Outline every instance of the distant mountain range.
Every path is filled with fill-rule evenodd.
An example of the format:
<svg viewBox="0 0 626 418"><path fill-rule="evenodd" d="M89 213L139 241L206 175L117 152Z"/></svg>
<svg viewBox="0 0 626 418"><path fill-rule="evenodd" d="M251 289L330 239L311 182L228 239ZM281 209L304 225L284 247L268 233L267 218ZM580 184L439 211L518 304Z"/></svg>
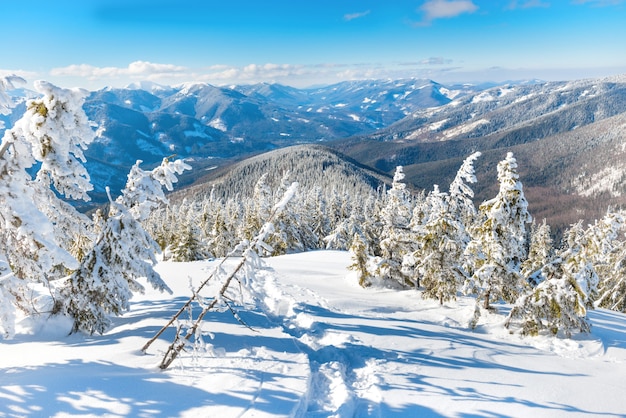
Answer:
<svg viewBox="0 0 626 418"><path fill-rule="evenodd" d="M626 76L608 78L560 82L518 82L499 85L465 85L445 86L430 80L417 79L352 81L315 89L300 89L274 84L218 87L206 84L186 84L171 88L142 82L122 89L104 89L90 93L85 104L86 113L98 126L98 138L86 152L88 169L95 187L94 203L103 203L105 185L115 191L123 187L129 167L140 158L148 168L170 155L188 159L196 169L181 182L188 184L224 171L232 163L257 154L294 145L310 143L323 144L339 151L334 158L351 158L353 162L390 175L398 164L404 166L408 181L420 188L430 189L435 183L447 188L463 158L480 149L484 155L476 164L480 182L475 187L479 200L490 197L497 191L495 165L511 149L516 155L534 215L564 225L579 218L590 219L601 215L608 205L626 204L626 88ZM0 116L8 127L23 111L23 103L12 114ZM20 103L33 92L12 92Z"/></svg>
<svg viewBox="0 0 626 418"><path fill-rule="evenodd" d="M446 87L429 80L374 81L346 82L322 88L310 89L297 89L275 84L260 84L244 86L217 87L206 84L186 84L173 88L144 83L121 89L105 89L91 93L85 104L87 115L99 125L97 141L87 150L88 168L95 186L94 198L98 203L104 199L104 188L107 184L115 191L123 186L128 169L139 158L148 166L159 163L163 157L171 155L194 159L198 167L214 165L216 161L250 155L295 144L325 141L373 133L392 124L418 110L442 105L476 90L471 86Z"/></svg>
<svg viewBox="0 0 626 418"><path fill-rule="evenodd" d="M601 217L609 205L622 206L626 204L626 75L596 80L503 85L466 95L440 107L418 110L399 121L370 135L334 141L334 147L364 164L389 173L398 165L403 165L408 181L420 188L431 189L433 184L448 185L465 157L478 150L485 154L477 163L479 182L476 186L478 202L497 194L496 165L510 150L514 152L518 160L522 181L526 189L534 216L540 220L545 217L561 228L578 219L591 220Z"/></svg>

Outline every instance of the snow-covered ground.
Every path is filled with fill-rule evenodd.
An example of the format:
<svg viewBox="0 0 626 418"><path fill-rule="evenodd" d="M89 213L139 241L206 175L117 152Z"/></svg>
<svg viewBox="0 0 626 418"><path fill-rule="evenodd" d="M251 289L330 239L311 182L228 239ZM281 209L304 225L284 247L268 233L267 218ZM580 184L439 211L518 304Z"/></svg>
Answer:
<svg viewBox="0 0 626 418"><path fill-rule="evenodd" d="M0 341L0 416L53 416L326 417L611 417L626 416L626 315L604 310L591 311L593 334L568 340L544 337L522 339L509 333L501 326L508 307L500 305L500 314L484 315L476 331L467 328L474 302L469 297L440 307L437 302L423 300L418 292L359 287L346 268L351 259L346 252L319 251L267 259L268 268L258 273L256 280L263 285L264 307L240 314L253 330L240 325L229 312L208 314L203 328L205 344L183 353L166 372L157 367L175 331L170 328L144 354L139 350L190 296L189 281L199 282L211 270L212 262L160 263L157 268L174 292L174 296L151 291L133 300L131 312L114 320L114 327L103 336L67 335L71 324L64 320L23 320L13 341Z"/></svg>

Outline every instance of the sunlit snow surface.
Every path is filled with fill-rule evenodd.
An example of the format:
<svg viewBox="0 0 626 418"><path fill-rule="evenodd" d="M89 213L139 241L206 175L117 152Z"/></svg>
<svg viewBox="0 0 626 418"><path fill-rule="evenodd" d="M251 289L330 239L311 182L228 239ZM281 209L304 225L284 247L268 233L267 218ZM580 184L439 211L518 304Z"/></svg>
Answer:
<svg viewBox="0 0 626 418"><path fill-rule="evenodd" d="M190 277L196 283L210 272L211 262L161 263L158 268L175 296L150 292L133 300L131 312L114 321L114 326L105 336L66 335L71 325L65 320L20 322L15 340L0 342L0 416L101 416L282 417L614 417L626 415L626 316L605 310L592 311L593 334L566 340L545 337L521 339L501 327L508 306L500 306L500 313L484 316L475 332L465 327L472 313L473 299L465 298L443 306L422 299L419 292L375 288L361 289L345 267L351 262L348 253L323 251L267 259L268 268L256 276L264 306L240 315L254 330L239 325L229 312L208 314L203 328L205 345L184 352L166 372L157 366L175 331L171 328L143 355L139 349L188 298Z"/></svg>

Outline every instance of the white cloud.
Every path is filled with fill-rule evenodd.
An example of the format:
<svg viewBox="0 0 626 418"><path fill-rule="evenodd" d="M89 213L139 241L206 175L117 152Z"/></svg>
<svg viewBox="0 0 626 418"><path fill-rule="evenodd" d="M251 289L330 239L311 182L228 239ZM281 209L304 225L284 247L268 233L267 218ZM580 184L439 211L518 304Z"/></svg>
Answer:
<svg viewBox="0 0 626 418"><path fill-rule="evenodd" d="M451 64L454 60L444 58L442 57L430 57L430 58L420 61L419 64L423 65L434 66L443 65L447 65Z"/></svg>
<svg viewBox="0 0 626 418"><path fill-rule="evenodd" d="M176 65L152 63L144 61L136 61L129 64L128 67L98 67L86 64L75 64L59 68L54 68L49 72L53 76L58 76L81 77L90 80L94 80L102 78L120 78L131 77L137 79L151 80L174 76L186 72L188 68Z"/></svg>
<svg viewBox="0 0 626 418"><path fill-rule="evenodd" d="M195 79L200 81L215 82L226 82L249 83L264 81L272 81L301 76L306 73L305 67L300 65L267 63L265 64L250 64L242 67L219 65L215 65L207 68L208 72L202 73L202 72L195 74Z"/></svg>
<svg viewBox="0 0 626 418"><path fill-rule="evenodd" d="M370 62L348 63L334 62L316 63L308 65L265 63L252 63L240 66L217 64L199 68L192 68L169 64L159 64L141 61L134 62L125 67L98 67L85 64L57 68L47 75L57 78L47 80L62 86L73 87L77 86L92 90L108 87L122 87L136 81L150 81L165 85L178 85L188 82L203 82L215 85L250 84L261 82L279 83L296 87L308 87L358 79L384 79L417 78L430 79L442 82L495 81L536 78L551 79L571 79L589 77L589 69L585 69L581 74L562 70L544 71L537 69L469 69L464 66L452 65L458 61L447 58L436 56L410 62L382 63ZM11 71L8 73L16 73L30 81L36 79L21 72ZM611 70L615 74L626 71L621 68Z"/></svg>
<svg viewBox="0 0 626 418"><path fill-rule="evenodd" d="M472 13L479 9L471 0L428 0L419 9L424 15L424 19L423 23L429 23L436 19L447 18L452 18L465 13Z"/></svg>
<svg viewBox="0 0 626 418"><path fill-rule="evenodd" d="M366 10L368 11L353 13L344 15L344 20L346 21L350 21L352 20L361 18L366 16L370 14L370 10Z"/></svg>

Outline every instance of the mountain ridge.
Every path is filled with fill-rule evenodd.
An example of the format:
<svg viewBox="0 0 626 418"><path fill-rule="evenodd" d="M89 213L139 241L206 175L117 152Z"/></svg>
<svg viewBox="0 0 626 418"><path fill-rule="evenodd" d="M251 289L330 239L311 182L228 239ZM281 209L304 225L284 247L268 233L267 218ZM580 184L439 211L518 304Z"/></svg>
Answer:
<svg viewBox="0 0 626 418"><path fill-rule="evenodd" d="M464 158L476 151L484 152L476 167L484 167L486 185L477 184L477 200L488 197L495 182L495 164L511 149L519 156L520 168L533 167L521 177L529 193L561 199L561 206L568 206L567 212L583 211L594 217L600 209L590 210L590 206L622 205L624 167L612 155L621 155L618 141L610 149L596 144L596 134L621 136L626 108L626 74L614 77L557 82L530 81L495 85L445 85L422 79L348 81L324 87L302 89L267 83L239 86L218 87L203 83L188 83L170 87L147 82L132 84L123 89L107 88L89 93L84 108L91 120L98 124L97 139L86 151L87 167L95 187L92 197L96 205L106 201L105 186L110 186L114 193L123 187L129 167L139 159L147 169L159 163L165 157L185 158L196 171L181 177L181 185L191 184L212 168L219 170L248 157L294 145L311 143L327 145L364 166L389 176L398 165L404 165L408 183L429 190L435 183L445 187ZM29 91L12 92L17 105L12 114L0 116L8 128L21 113ZM575 164L586 165L586 170L576 170Z"/></svg>

